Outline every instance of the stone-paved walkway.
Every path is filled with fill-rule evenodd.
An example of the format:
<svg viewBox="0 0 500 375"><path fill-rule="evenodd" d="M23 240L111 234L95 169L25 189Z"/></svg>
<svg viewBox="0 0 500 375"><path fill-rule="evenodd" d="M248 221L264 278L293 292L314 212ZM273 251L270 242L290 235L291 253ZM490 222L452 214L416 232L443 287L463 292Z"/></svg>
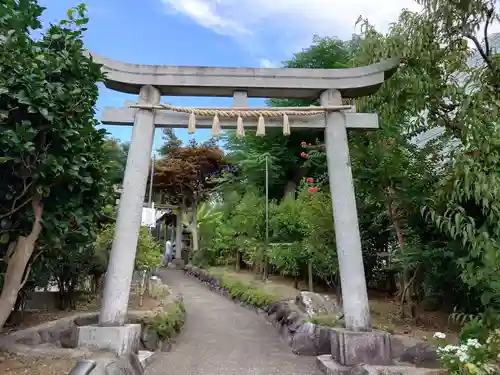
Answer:
<svg viewBox="0 0 500 375"><path fill-rule="evenodd" d="M183 294L187 312L187 317L183 332L176 340L171 352L157 354L153 363L146 369L146 375L321 375L315 364L315 357L303 357L294 355L285 343L281 342L275 329L261 316L250 310L236 304L209 290L197 280L186 277L181 270L163 270L161 276L164 282L173 287L174 291Z"/></svg>

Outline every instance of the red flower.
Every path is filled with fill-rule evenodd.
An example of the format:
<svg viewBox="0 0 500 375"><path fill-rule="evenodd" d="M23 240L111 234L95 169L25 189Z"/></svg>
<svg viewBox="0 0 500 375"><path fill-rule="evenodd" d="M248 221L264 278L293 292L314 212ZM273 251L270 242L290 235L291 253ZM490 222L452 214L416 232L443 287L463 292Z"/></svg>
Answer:
<svg viewBox="0 0 500 375"><path fill-rule="evenodd" d="M315 193L317 192L317 188L315 187L309 187L308 190L309 193Z"/></svg>
<svg viewBox="0 0 500 375"><path fill-rule="evenodd" d="M302 147L306 146L308 144L304 141L302 141L301 144Z"/></svg>
<svg viewBox="0 0 500 375"><path fill-rule="evenodd" d="M306 182L309 183L313 183L313 178L312 177L308 177L307 179L306 177Z"/></svg>
<svg viewBox="0 0 500 375"><path fill-rule="evenodd" d="M309 157L309 155L307 153L303 152L300 154L301 158L302 158L307 160Z"/></svg>

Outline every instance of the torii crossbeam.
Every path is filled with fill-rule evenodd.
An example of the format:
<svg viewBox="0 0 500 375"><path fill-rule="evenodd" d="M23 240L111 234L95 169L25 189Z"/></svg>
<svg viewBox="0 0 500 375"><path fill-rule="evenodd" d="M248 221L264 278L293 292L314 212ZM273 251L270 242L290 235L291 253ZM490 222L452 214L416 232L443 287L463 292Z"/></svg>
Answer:
<svg viewBox="0 0 500 375"><path fill-rule="evenodd" d="M347 139L347 128L378 128L378 115L357 113L343 107L342 98L354 98L375 93L383 82L393 74L400 63L396 60L390 60L368 66L349 69L260 69L238 68L183 67L129 64L96 56L94 61L102 64L107 76L105 83L106 87L123 92L139 94L139 108L106 108L102 115L102 123L108 125L133 125L133 133L128 156L113 245L108 269L100 318L100 325L123 325L127 311L128 293L132 276L137 241L155 127L189 127L189 114L157 110L161 95L180 96L218 96L233 97L233 107L248 107L248 97L320 99L321 106L342 108L337 110L325 110L323 115L289 117L289 129L325 129L325 142L335 227L335 233L340 272L346 328L351 331L371 331L371 323L364 272L357 213ZM195 124L199 128L210 128L213 123L211 117L198 117ZM279 118L266 118L266 127L281 127L283 121ZM236 128L236 120L221 118L220 128ZM258 120L245 118L245 126L257 128Z"/></svg>

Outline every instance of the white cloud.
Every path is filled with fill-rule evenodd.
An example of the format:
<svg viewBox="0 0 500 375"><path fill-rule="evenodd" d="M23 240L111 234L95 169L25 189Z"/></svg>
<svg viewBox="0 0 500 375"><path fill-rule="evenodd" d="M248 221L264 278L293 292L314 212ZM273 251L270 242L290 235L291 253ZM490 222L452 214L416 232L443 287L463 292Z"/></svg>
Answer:
<svg viewBox="0 0 500 375"><path fill-rule="evenodd" d="M216 6L222 1L218 0L161 0L166 6L179 13L185 14L204 27L212 29L218 33L225 34L228 32L242 34L249 34L250 32L244 26L220 13L220 7Z"/></svg>
<svg viewBox="0 0 500 375"><path fill-rule="evenodd" d="M267 59L262 59L259 61L259 65L263 68L275 68L279 66L280 65Z"/></svg>
<svg viewBox="0 0 500 375"><path fill-rule="evenodd" d="M263 29L267 30L266 35L279 38L281 34L301 44L303 40L310 41L312 34L335 36L342 38L349 38L356 30L354 26L359 16L368 17L371 23L382 31L386 31L390 23L396 21L401 10L406 7L416 11L420 7L412 0L381 0L377 1L369 0L298 0L161 0L169 11L173 11L186 15L202 26L212 29L216 32L241 39L243 33L246 40L251 33L255 37L260 38L264 36Z"/></svg>

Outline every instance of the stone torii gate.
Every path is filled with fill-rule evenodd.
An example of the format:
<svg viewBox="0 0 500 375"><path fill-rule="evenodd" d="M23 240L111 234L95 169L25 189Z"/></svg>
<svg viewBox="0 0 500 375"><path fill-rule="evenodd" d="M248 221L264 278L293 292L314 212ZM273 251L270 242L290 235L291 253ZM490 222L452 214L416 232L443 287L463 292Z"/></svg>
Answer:
<svg viewBox="0 0 500 375"><path fill-rule="evenodd" d="M371 325L355 198L347 139L347 128L378 128L378 115L358 113L343 105L342 98L355 98L374 93L396 71L399 61L389 60L363 67L344 69L267 69L204 67L184 67L130 64L94 55L95 62L102 64L107 76L105 83L106 87L126 93L139 95L139 104L132 108L106 108L102 114L101 123L108 125L131 125L133 129L118 213L115 236L110 257L99 321L101 327L123 326L125 321L142 208L146 187L155 127L188 128L190 114L160 110L160 96L202 96L233 97L233 106L242 109L248 106L248 97L271 98L320 99L322 113L310 116L289 116L289 127L292 132L296 129L325 129L325 141L334 220L336 242L339 264L346 329L351 332L371 332ZM212 117L197 117L196 126L200 128L212 127ZM236 120L221 118L220 128L236 128ZM266 127L283 126L280 118L267 118ZM256 128L259 121L245 119L245 126Z"/></svg>

